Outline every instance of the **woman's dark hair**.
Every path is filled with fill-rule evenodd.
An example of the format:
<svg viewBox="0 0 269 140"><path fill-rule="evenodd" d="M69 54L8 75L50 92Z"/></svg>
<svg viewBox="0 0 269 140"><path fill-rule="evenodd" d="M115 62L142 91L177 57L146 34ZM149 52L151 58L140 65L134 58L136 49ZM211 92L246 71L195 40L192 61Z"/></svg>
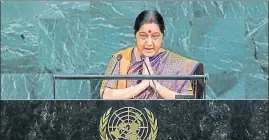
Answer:
<svg viewBox="0 0 269 140"><path fill-rule="evenodd" d="M148 23L150 23L150 19L152 19L152 23L154 23L158 25L159 25L160 31L161 31L163 35L164 34L165 26L164 21L162 15L158 12L154 10L146 10L142 12L137 16L134 27L134 33L136 34L137 32L143 24Z"/></svg>

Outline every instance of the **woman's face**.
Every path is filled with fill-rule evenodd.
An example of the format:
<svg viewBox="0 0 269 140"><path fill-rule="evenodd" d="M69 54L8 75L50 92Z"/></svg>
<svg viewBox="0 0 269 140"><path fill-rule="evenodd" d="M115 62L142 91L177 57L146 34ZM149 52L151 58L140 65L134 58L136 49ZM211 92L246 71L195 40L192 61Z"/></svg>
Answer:
<svg viewBox="0 0 269 140"><path fill-rule="evenodd" d="M163 34L162 34L158 25L154 23L150 23L142 25L136 34L136 45L139 52L139 54L143 54L142 53L147 57L151 57L154 56L158 53L160 48L161 48L163 38Z"/></svg>

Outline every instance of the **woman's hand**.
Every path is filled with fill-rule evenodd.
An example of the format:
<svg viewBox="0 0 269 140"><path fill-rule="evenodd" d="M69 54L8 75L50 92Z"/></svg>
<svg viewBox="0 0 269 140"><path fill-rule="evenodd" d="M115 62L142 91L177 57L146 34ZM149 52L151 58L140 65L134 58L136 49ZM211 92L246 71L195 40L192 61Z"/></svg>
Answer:
<svg viewBox="0 0 269 140"><path fill-rule="evenodd" d="M148 57L146 57L145 62L147 64L148 68L147 72L148 70L150 73L150 75L155 75L155 71L154 73L153 69L151 65ZM157 84L157 80L151 80L149 80L149 86L155 89L155 87L153 83L153 81L154 81L155 84Z"/></svg>
<svg viewBox="0 0 269 140"><path fill-rule="evenodd" d="M150 62L149 59L149 57L146 57L145 62L147 64L149 72L151 72L148 74L155 75L155 72L154 72ZM147 68L146 69L147 71Z"/></svg>
<svg viewBox="0 0 269 140"><path fill-rule="evenodd" d="M145 62L147 64L148 68L147 72L149 69L149 71L151 75L155 75L155 72L154 72L148 57L146 57ZM149 80L149 86L153 88L154 90L156 88L157 84L159 84L157 80ZM155 86L154 84L155 82Z"/></svg>
<svg viewBox="0 0 269 140"><path fill-rule="evenodd" d="M142 75L149 75L149 73L146 67L145 63L143 63L143 66ZM144 80L141 82L143 85L147 85L148 88L150 85L150 80Z"/></svg>
<svg viewBox="0 0 269 140"><path fill-rule="evenodd" d="M160 83L156 80L150 80L150 82L149 86L153 88L154 89L159 87L160 85ZM154 84L155 82L155 86ZM154 82L154 83L153 84L153 82ZM157 90L158 90L158 89L157 88Z"/></svg>

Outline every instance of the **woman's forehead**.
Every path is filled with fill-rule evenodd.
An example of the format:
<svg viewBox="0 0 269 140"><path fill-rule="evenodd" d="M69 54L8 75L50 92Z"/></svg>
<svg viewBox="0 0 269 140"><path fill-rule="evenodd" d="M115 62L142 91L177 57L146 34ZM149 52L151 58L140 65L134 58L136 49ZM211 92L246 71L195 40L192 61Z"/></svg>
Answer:
<svg viewBox="0 0 269 140"><path fill-rule="evenodd" d="M158 25L154 23L147 23L149 24L144 24L140 27L139 31L142 32L152 32L152 33L156 32L160 32L160 29Z"/></svg>

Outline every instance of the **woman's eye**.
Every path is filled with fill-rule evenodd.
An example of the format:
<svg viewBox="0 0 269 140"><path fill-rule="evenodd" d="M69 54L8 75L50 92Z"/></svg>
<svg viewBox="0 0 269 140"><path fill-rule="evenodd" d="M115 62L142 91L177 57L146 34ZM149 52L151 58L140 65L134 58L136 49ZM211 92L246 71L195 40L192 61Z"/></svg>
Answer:
<svg viewBox="0 0 269 140"><path fill-rule="evenodd" d="M146 38L148 36L144 35L140 35L141 38Z"/></svg>
<svg viewBox="0 0 269 140"><path fill-rule="evenodd" d="M152 37L156 39L160 36L158 35L153 35Z"/></svg>

